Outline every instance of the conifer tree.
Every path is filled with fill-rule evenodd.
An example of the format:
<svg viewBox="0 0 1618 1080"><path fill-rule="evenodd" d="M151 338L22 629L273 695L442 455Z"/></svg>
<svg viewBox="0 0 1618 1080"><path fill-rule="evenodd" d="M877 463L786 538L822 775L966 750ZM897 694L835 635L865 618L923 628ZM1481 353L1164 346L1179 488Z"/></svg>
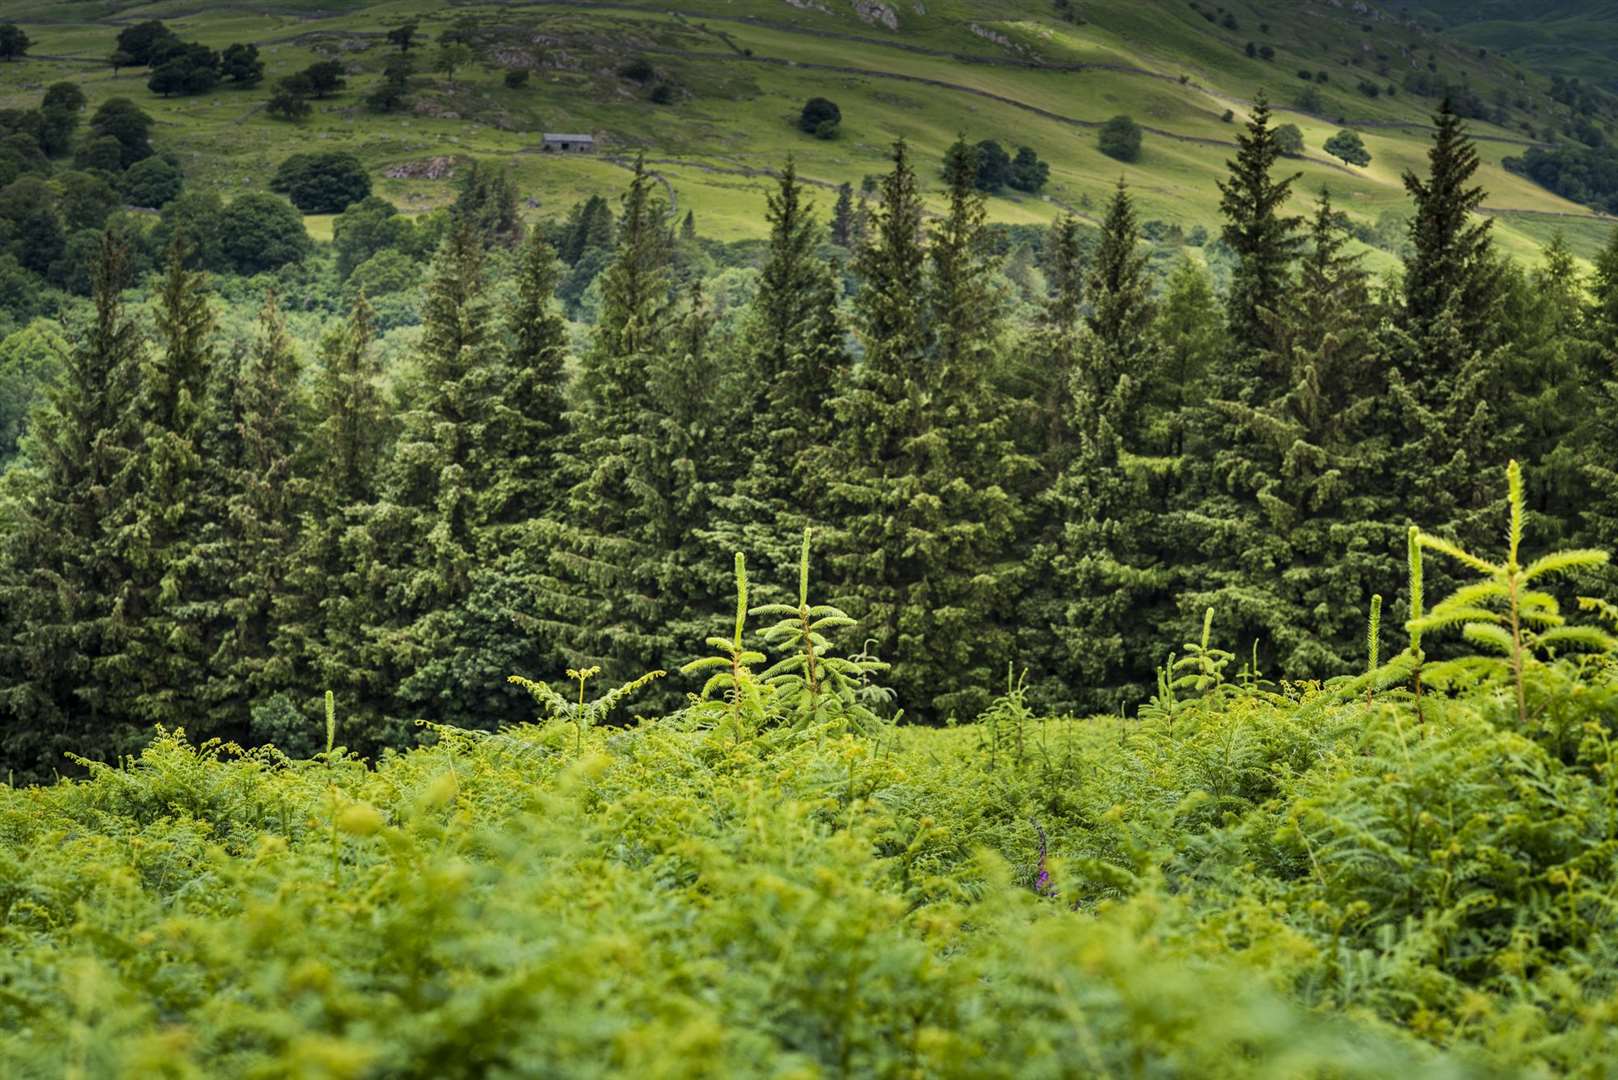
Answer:
<svg viewBox="0 0 1618 1080"><path fill-rule="evenodd" d="M1161 661L1154 647L1172 608L1175 558L1162 544L1174 508L1170 501L1173 460L1162 446L1153 445L1148 389L1155 380L1161 354L1150 332L1156 313L1139 224L1127 189L1121 180L1103 223L1100 243L1084 285L1085 314L1075 353L1067 400L1075 448L1047 499L1061 528L1035 562L1049 567L1058 595L1051 623L1057 648L1051 667L1062 675L1067 694L1054 694L1051 705L1107 710L1142 696L1155 664Z"/></svg>
<svg viewBox="0 0 1618 1080"><path fill-rule="evenodd" d="M1039 318L1027 340L1019 383L1025 388L1018 396L1027 403L1032 420L1024 434L1026 443L1040 462L1040 471L1034 482L1037 490L1047 487L1065 470L1076 445L1071 423L1070 384L1084 330L1085 280L1087 247L1079 219L1066 213L1051 226L1044 246L1048 292L1040 308Z"/></svg>
<svg viewBox="0 0 1618 1080"><path fill-rule="evenodd" d="M1480 162L1462 123L1446 102L1438 115L1426 179L1407 172L1405 183L1416 205L1410 228L1411 251L1406 260L1402 312L1389 328L1386 349L1393 361L1390 389L1402 431L1401 461L1409 463L1394 477L1404 491L1404 510L1430 530L1453 533L1464 544L1480 543L1496 518L1490 508L1497 498L1489 467L1510 456L1509 418L1500 413L1505 320L1497 317L1502 293L1502 271L1492 247L1489 222L1471 216L1485 197L1481 187L1469 186Z"/></svg>
<svg viewBox="0 0 1618 1080"><path fill-rule="evenodd" d="M838 187L838 194L830 226L830 234L832 242L843 247L852 247L854 240L854 221L855 211L852 186L846 182Z"/></svg>
<svg viewBox="0 0 1618 1080"><path fill-rule="evenodd" d="M825 471L817 466L816 453L831 442L832 419L828 402L838 393L849 366L843 322L838 307L839 287L831 267L816 254L818 225L790 157L768 199L767 219L771 227L770 250L743 325L735 383L740 415L732 422L742 435L741 445L729 448L738 465L733 491L716 499L721 512L709 537L716 556L740 550L758 568L761 596L792 578L799 552L792 541L822 508Z"/></svg>
<svg viewBox="0 0 1618 1080"><path fill-rule="evenodd" d="M493 335L481 236L468 222L455 226L437 256L424 300L419 378L400 421L400 433L381 479L382 495L366 522L385 622L371 634L377 660L396 689L383 739L397 744L417 718L463 726L492 726L522 718L527 705L506 680L522 657L524 636L517 633L512 594L488 577L499 564L499 545L488 531L498 518L519 514L543 476L523 453L511 456L531 434L526 413L518 410L508 364ZM541 300L530 291L545 283L548 250L536 247L524 258L529 316Z"/></svg>
<svg viewBox="0 0 1618 1080"><path fill-rule="evenodd" d="M1256 403L1222 400L1214 406L1249 437L1219 448L1217 470L1226 483L1205 498L1199 519L1207 523L1201 547L1208 557L1181 604L1185 617L1213 607L1233 635L1278 663L1278 670L1291 678L1324 678L1351 668L1362 650L1363 613L1374 593L1391 594L1400 583L1399 539L1404 529L1396 499L1385 483L1391 465L1386 408L1386 378L1369 275L1347 251L1346 223L1323 191L1313 217L1308 248L1299 265L1297 285L1267 317L1276 350L1265 362L1282 380L1272 398Z"/></svg>
<svg viewBox="0 0 1618 1080"><path fill-rule="evenodd" d="M274 603L274 645L264 681L281 692L258 703L253 712L253 737L296 750L291 733L310 730L325 690L333 691L359 737L349 745L375 747L380 736L379 720L392 688L382 682L368 634L385 621L372 575L378 557L365 526L377 491L388 427L380 383L381 369L374 347L374 313L362 293L344 324L329 331L322 340L312 385L312 425L307 440L307 456L288 495L302 509L297 544L284 587Z"/></svg>
<svg viewBox="0 0 1618 1080"><path fill-rule="evenodd" d="M1535 533L1560 547L1570 543L1589 490L1583 472L1589 441L1584 429L1592 414L1587 407L1593 387L1598 383L1596 347L1585 312L1586 283L1563 235L1559 231L1545 250L1541 264L1525 275L1513 264L1502 277L1506 303L1497 307L1495 318L1512 324L1515 345L1503 351L1497 386L1504 388L1500 410L1501 424L1510 435L1510 454L1525 465L1525 499Z"/></svg>
<svg viewBox="0 0 1618 1080"><path fill-rule="evenodd" d="M217 521L209 523L222 537L209 562L222 563L224 581L219 589L218 612L222 625L210 659L206 706L219 718L216 724L246 725L253 704L276 687L265 678L275 629L273 611L292 571L300 508L295 497L300 488L297 473L306 420L300 388L301 368L273 290L261 309L255 339L229 384L219 388L229 405L224 414L227 440L237 449L230 458L214 454L224 498Z"/></svg>
<svg viewBox="0 0 1618 1080"><path fill-rule="evenodd" d="M863 285L856 299L857 326L866 347L865 363L853 387L836 404L840 426L831 493L841 528L834 563L878 653L894 660L895 685L907 710L925 717L974 716L994 673L1010 651L1011 641L1001 617L1019 514L1010 491L1028 464L1015 453L1005 430L1007 414L988 384L997 316L982 239L983 208L971 150L962 147L949 158L949 210L924 250L918 241L923 209L907 146L895 146L894 167L882 183L871 236L856 258Z"/></svg>
<svg viewBox="0 0 1618 1080"><path fill-rule="evenodd" d="M1596 262L1585 319L1586 334L1590 342L1584 384L1589 394L1585 406L1589 418L1580 431L1583 472L1593 490L1583 501L1581 517L1581 543L1618 553L1618 229L1614 230Z"/></svg>
<svg viewBox="0 0 1618 1080"><path fill-rule="evenodd" d="M913 545L911 514L933 493L922 491L917 440L926 431L924 410L932 340L925 309L925 255L921 240L923 205L906 143L895 144L892 170L882 179L867 235L856 253L855 266L861 285L854 298L855 325L866 354L848 390L833 402L838 424L836 452L826 463L832 508L830 562L846 597L836 602L860 619L860 635L874 640L877 652L900 665L908 677L911 663L924 661L916 626L900 626L910 591L921 575L920 554ZM906 692L905 706L920 711L926 702Z"/></svg>
<svg viewBox="0 0 1618 1080"><path fill-rule="evenodd" d="M668 411L654 391L653 374L670 333L672 272L667 206L640 160L623 201L614 258L600 279L602 307L589 350L580 358L577 408L571 419L575 434L565 470L570 484L562 515L564 523L554 548L549 586L538 597L534 625L557 644L568 667L603 666L611 678L633 678L666 664L673 645L664 628L682 599L660 575L668 559L704 522L678 518L673 511L693 477L670 475L666 450Z"/></svg>
<svg viewBox="0 0 1618 1080"><path fill-rule="evenodd" d="M210 376L215 358L212 338L215 329L204 274L187 269L188 252L185 240L177 238L169 250L166 269L156 295L156 347L146 352L137 407L141 428L141 452L127 461L123 484L129 500L107 515L115 547L128 575L115 593L116 631L108 654L99 663L95 678L117 689L119 711L140 723L183 726L200 735L212 734L196 709L196 689L203 684L209 648L210 605L218 598L208 594L199 546L206 526L206 508L214 504L201 444L207 429Z"/></svg>
<svg viewBox="0 0 1618 1080"><path fill-rule="evenodd" d="M108 683L97 676L98 662L112 646L113 597L125 573L105 527L107 514L123 504L140 442L136 404L142 360L142 337L119 296L129 281L129 252L123 240L111 230L104 235L92 271L94 315L62 358L59 377L32 418L20 458L0 483L0 667L0 769L17 772L17 779L44 778L67 766L61 755L67 751L104 760L133 749L145 731L115 708Z"/></svg>
<svg viewBox="0 0 1618 1080"><path fill-rule="evenodd" d="M1265 95L1259 93L1245 131L1237 135L1237 159L1228 163L1230 177L1219 182L1222 212L1226 220L1222 236L1238 258L1228 297L1230 333L1239 355L1271 347L1266 314L1278 308L1289 281L1291 267L1299 241L1296 233L1301 219L1282 214L1299 173L1276 179L1274 168L1283 155L1276 129L1270 126L1271 113Z"/></svg>
<svg viewBox="0 0 1618 1080"><path fill-rule="evenodd" d="M1424 383L1435 385L1454 379L1466 354L1437 347L1449 337L1444 324L1453 323L1462 349L1485 351L1502 340L1495 309L1499 299L1501 268L1492 248L1492 220L1474 216L1486 196L1482 187L1471 185L1481 161L1463 123L1446 98L1434 120L1436 126L1426 179L1407 169L1403 181L1416 209L1408 227L1412 254L1406 259L1403 283L1405 321L1417 342L1430 342L1420 371L1410 373Z"/></svg>
<svg viewBox="0 0 1618 1080"><path fill-rule="evenodd" d="M553 512L564 493L557 456L565 436L565 364L567 352L567 327L554 302L561 271L555 252L537 231L524 244L516 270L516 295L502 322L503 354L498 365L492 365L487 439L497 471L487 489L480 491L480 520L501 525L524 522Z"/></svg>

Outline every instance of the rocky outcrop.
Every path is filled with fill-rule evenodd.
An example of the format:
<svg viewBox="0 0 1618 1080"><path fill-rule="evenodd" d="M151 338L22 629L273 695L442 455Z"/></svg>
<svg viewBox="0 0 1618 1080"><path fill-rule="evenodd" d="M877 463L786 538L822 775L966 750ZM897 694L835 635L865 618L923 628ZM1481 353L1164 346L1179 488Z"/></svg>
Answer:
<svg viewBox="0 0 1618 1080"><path fill-rule="evenodd" d="M899 26L898 13L894 7L880 0L850 0L856 15L864 22L874 25L881 25L891 30L897 30Z"/></svg>

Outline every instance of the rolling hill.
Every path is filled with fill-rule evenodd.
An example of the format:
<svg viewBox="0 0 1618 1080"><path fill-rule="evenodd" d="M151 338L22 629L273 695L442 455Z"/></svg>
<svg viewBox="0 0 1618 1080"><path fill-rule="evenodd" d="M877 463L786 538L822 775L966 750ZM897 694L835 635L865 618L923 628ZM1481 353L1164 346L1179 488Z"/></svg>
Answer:
<svg viewBox="0 0 1618 1080"><path fill-rule="evenodd" d="M1465 87L1490 116L1473 124L1486 162L1483 179L1505 248L1527 256L1559 228L1585 256L1606 238L1609 222L1501 168L1555 112L1543 74L1407 17L1360 3L1091 2L1062 8L1041 0L686 0L670 4L523 0L442 5L416 0L283 0L222 4L20 1L7 6L35 41L32 58L0 67L0 108L31 105L50 82L72 78L96 101L130 96L157 119L156 142L179 156L193 184L229 195L263 188L280 159L309 148L352 150L373 171L380 192L411 213L443 204L449 182L421 176L431 158L468 156L509 162L535 216L555 217L592 192L617 190L633 155L644 153L706 236L730 239L761 235L767 174L791 154L810 181L827 189L882 171L889 145L902 136L935 162L958 135L1033 147L1052 167L1042 194L994 198L990 214L1002 222L1045 223L1066 207L1087 215L1122 174L1136 191L1145 217L1184 227L1216 224L1217 188L1238 122L1261 87L1304 134L1301 193L1329 186L1344 209L1367 226L1405 209L1402 170L1421 164L1434 98L1405 88L1411 81ZM114 71L104 62L121 27L154 18L217 49L237 40L257 43L269 70L260 87L165 99L148 91L144 69ZM433 37L459 20L471 20L479 65L455 75L418 74L407 114L377 115L361 102L392 52L384 32L413 19ZM263 108L275 80L328 57L347 67L350 85L297 126L271 118ZM1142 157L1126 166L1099 153L1095 128L1122 113L1147 128ZM837 101L844 117L840 138L826 142L800 132L793 121L804 100L818 94ZM595 156L562 158L537 152L545 130L595 132L603 148ZM1323 153L1321 144L1344 125L1361 131L1374 160L1365 168L1348 167ZM634 59L645 59L670 100L656 105L643 83L619 74ZM526 86L509 88L501 76L514 68L532 73Z"/></svg>

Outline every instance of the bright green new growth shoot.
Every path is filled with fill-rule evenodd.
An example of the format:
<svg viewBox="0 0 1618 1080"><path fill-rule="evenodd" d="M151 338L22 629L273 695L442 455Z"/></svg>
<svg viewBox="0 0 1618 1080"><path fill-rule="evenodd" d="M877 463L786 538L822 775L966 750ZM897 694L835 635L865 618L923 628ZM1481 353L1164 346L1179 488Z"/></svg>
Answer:
<svg viewBox="0 0 1618 1080"><path fill-rule="evenodd" d="M1480 579L1457 590L1423 615L1419 594L1419 557L1413 557L1412 649L1419 655L1421 635L1459 625L1465 640L1491 653L1493 657L1465 657L1433 668L1430 675L1447 678L1487 672L1504 660L1514 689L1518 723L1526 724L1528 716L1524 673L1537 662L1536 654L1554 655L1568 651L1611 651L1618 643L1612 636L1590 626L1568 626L1554 597L1537 586L1551 576L1599 567L1609 561L1607 552L1583 548L1546 554L1525 567L1519 561L1526 513L1521 468L1514 460L1507 469L1510 518L1505 560L1494 564L1449 541L1411 530L1420 547L1448 556L1479 573Z"/></svg>
<svg viewBox="0 0 1618 1080"><path fill-rule="evenodd" d="M516 675L508 676L508 682L526 688L551 718L576 725L576 750L582 749L582 736L584 730L602 723L614 707L624 698L666 674L664 670L654 670L609 691L591 703L585 700L585 688L588 681L600 674L599 666L583 669L567 669L567 677L577 682L579 691L577 703L565 698L549 685Z"/></svg>
<svg viewBox="0 0 1618 1080"><path fill-rule="evenodd" d="M741 737L744 703L756 726L764 718L765 706L760 685L752 673L751 666L766 661L765 654L745 648L744 642L748 589L744 555L738 551L735 556L735 573L737 588L737 605L733 636L729 639L713 636L706 639L707 644L718 650L720 654L694 660L681 668L681 674L688 675L713 670L699 695L704 702L712 700L716 692L723 690L733 733Z"/></svg>
<svg viewBox="0 0 1618 1080"><path fill-rule="evenodd" d="M773 649L787 654L760 676L794 727L801 730L824 724L839 723L858 730L870 730L880 725L880 719L860 702L859 692L872 676L888 669L888 665L864 655L845 658L832 655L828 632L855 625L855 620L834 606L812 604L808 593L812 530L805 527L800 557L798 605L772 604L753 609L754 616L778 616L781 620L764 630L760 636Z"/></svg>
<svg viewBox="0 0 1618 1080"><path fill-rule="evenodd" d="M327 689L324 695L326 731L326 755L329 763L335 746L336 726L335 699L333 691Z"/></svg>
<svg viewBox="0 0 1618 1080"><path fill-rule="evenodd" d="M1383 599L1380 594L1374 594L1372 598L1367 630L1367 666L1366 673L1368 677L1373 676L1379 666L1380 656L1380 627ZM1373 700L1374 685L1368 681L1366 693L1368 703Z"/></svg>

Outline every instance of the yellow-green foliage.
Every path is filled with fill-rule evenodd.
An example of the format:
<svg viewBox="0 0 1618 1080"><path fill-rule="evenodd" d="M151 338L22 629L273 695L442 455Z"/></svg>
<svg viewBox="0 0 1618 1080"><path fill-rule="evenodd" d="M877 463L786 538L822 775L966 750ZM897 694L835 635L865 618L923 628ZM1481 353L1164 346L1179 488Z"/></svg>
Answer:
<svg viewBox="0 0 1618 1080"><path fill-rule="evenodd" d="M1256 682L1127 722L1030 719L1011 694L990 725L940 731L704 722L708 706L626 730L586 724L562 710L541 723L488 735L440 728L436 744L367 766L338 747L308 763L162 736L137 760L50 788L0 789L0 1074L8 1076L1016 1076L1365 1076L1607 1073L1617 1062L1613 891L1618 822L1609 738L1618 696L1607 667L1551 659L1532 668L1531 703L1584 733L1572 749L1554 755L1518 725L1510 682L1447 697L1388 690L1368 703L1358 684L1272 692Z"/></svg>

